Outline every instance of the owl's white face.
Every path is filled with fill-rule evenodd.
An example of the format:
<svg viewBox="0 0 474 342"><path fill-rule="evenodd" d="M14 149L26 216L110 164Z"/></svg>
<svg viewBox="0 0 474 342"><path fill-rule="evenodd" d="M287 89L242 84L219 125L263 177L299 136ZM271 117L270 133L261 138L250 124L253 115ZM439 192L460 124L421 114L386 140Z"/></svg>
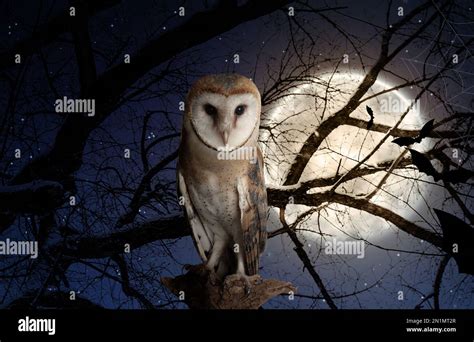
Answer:
<svg viewBox="0 0 474 342"><path fill-rule="evenodd" d="M194 99L191 105L191 123L200 140L210 147L216 149L227 147L231 149L240 147L248 141L259 121L260 117L260 100L254 94L248 93L236 94L227 96L216 93L205 92Z"/></svg>

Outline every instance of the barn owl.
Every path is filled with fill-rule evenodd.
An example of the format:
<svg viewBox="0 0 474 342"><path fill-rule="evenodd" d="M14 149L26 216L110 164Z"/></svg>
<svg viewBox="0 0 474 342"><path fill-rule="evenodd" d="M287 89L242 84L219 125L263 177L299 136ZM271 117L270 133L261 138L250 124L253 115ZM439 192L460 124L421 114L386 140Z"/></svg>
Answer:
<svg viewBox="0 0 474 342"><path fill-rule="evenodd" d="M261 101L260 94L255 84L248 78L234 74L208 75L198 80L191 88L186 100L177 171L179 193L184 202L185 212L192 229L192 236L199 254L208 268L213 270L222 279L229 275L238 275L248 281L248 277L258 273L260 255L263 251L266 241L267 201L263 170L263 158L257 142L260 121Z"/></svg>

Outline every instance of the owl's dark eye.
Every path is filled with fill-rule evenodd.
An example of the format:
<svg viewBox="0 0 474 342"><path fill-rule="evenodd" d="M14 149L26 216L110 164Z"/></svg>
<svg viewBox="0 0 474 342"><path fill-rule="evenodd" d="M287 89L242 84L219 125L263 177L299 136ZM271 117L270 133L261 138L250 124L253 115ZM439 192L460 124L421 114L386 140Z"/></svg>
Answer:
<svg viewBox="0 0 474 342"><path fill-rule="evenodd" d="M215 116L217 113L217 108L210 104L205 104L204 107L205 112L209 115L211 116Z"/></svg>
<svg viewBox="0 0 474 342"><path fill-rule="evenodd" d="M238 106L237 106L235 110L235 114L239 116L243 114L245 112L246 106L244 105L240 105Z"/></svg>

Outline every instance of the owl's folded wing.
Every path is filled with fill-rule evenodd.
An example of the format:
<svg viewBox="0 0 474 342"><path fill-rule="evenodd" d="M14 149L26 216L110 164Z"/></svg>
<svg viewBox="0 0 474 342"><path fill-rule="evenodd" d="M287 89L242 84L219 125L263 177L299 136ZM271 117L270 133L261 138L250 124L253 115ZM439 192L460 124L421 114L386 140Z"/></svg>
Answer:
<svg viewBox="0 0 474 342"><path fill-rule="evenodd" d="M182 196L184 202L185 212L189 223L191 227L193 240L200 255L203 261L207 262L209 254L212 249L213 242L210 234L206 230L199 217L197 212L196 212L187 190L186 182L180 169L179 164L177 168L178 188L178 196Z"/></svg>
<svg viewBox="0 0 474 342"><path fill-rule="evenodd" d="M245 266L246 275L254 275L258 273L259 265L259 258L265 247L267 236L266 228L267 220L267 195L264 181L263 166L263 156L258 148L257 159L257 163L250 165L247 176L239 179L237 186L239 197L239 204L241 215L241 227L243 235L243 247Z"/></svg>

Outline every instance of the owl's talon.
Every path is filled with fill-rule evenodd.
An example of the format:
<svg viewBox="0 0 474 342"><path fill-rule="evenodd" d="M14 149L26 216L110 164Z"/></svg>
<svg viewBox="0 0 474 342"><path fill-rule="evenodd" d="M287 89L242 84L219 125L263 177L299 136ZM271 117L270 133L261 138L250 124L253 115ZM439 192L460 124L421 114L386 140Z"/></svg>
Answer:
<svg viewBox="0 0 474 342"><path fill-rule="evenodd" d="M232 287L236 286L236 281L241 283L239 284L237 283L238 288L239 287L243 287L244 291L244 294L248 296L251 292L252 288L252 285L247 275L235 274L233 274L226 277L223 284L223 289L228 292L229 292Z"/></svg>
<svg viewBox="0 0 474 342"><path fill-rule="evenodd" d="M262 278L259 276L258 276L255 281L255 285L259 285L263 283L264 282Z"/></svg>
<svg viewBox="0 0 474 342"><path fill-rule="evenodd" d="M250 283L246 283L244 286L246 296L247 295L248 296L251 292L251 287Z"/></svg>
<svg viewBox="0 0 474 342"><path fill-rule="evenodd" d="M252 285L250 281L248 276L242 274L240 279L243 281L244 285L244 292L247 297L251 292L252 288Z"/></svg>
<svg viewBox="0 0 474 342"><path fill-rule="evenodd" d="M230 289L234 286L233 281L235 277L235 275L228 275L224 280L223 284L223 288L225 292L230 292Z"/></svg>

